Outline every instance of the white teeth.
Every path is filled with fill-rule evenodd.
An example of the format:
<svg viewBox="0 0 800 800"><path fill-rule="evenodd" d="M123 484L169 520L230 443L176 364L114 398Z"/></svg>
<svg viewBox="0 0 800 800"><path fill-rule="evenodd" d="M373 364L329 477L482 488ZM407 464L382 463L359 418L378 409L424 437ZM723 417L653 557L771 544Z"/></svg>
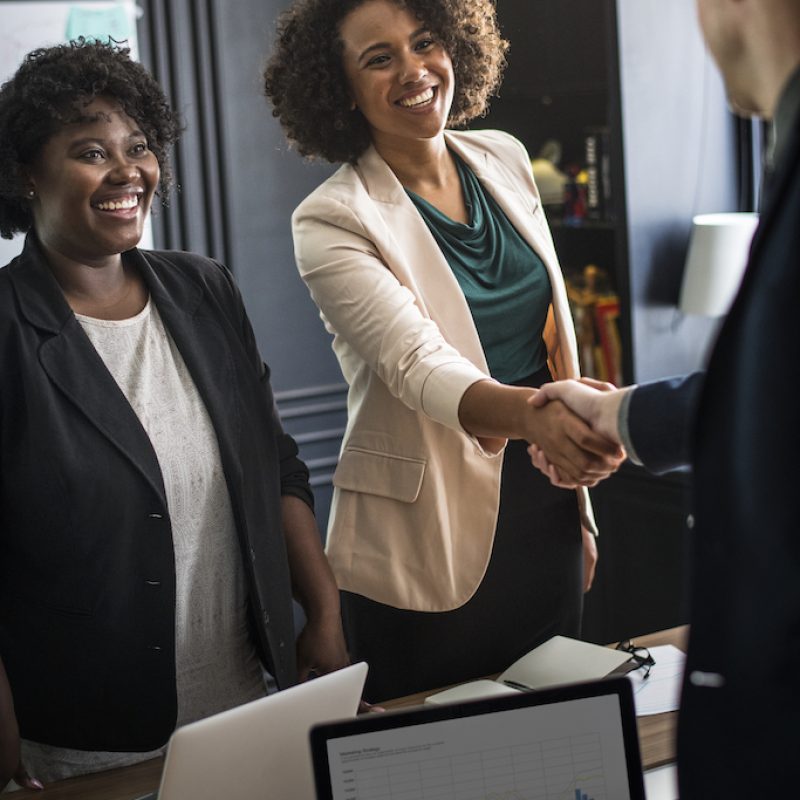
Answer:
<svg viewBox="0 0 800 800"><path fill-rule="evenodd" d="M125 198L118 201L110 201L99 203L95 206L99 209L111 211L116 210L130 209L136 207L138 204L138 197L133 196L131 197Z"/></svg>
<svg viewBox="0 0 800 800"><path fill-rule="evenodd" d="M415 96L409 98L401 99L398 103L405 107L414 107L428 102L433 98L434 94L433 89L430 88Z"/></svg>

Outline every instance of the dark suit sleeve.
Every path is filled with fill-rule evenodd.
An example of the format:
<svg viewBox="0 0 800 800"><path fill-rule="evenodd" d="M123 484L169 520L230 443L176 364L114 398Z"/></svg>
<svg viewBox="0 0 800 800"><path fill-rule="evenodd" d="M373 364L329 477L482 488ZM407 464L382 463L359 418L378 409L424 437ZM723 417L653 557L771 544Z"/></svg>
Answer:
<svg viewBox="0 0 800 800"><path fill-rule="evenodd" d="M262 386L266 397L271 405L273 423L279 455L281 495L294 495L304 501L314 511L314 499L309 480L309 471L305 463L300 459L298 446L292 436L288 434L283 430L276 405L275 405L269 380L269 368L262 362L263 373L261 379Z"/></svg>
<svg viewBox="0 0 800 800"><path fill-rule="evenodd" d="M632 392L627 413L627 432L638 458L644 467L655 474L690 466L691 462L694 423L705 372L697 372L688 376L641 384Z"/></svg>
<svg viewBox="0 0 800 800"><path fill-rule="evenodd" d="M309 471L305 463L300 459L296 442L290 435L279 429L277 439L280 461L281 495L293 495L301 499L314 511L314 499L309 480ZM277 419L277 410L274 415Z"/></svg>

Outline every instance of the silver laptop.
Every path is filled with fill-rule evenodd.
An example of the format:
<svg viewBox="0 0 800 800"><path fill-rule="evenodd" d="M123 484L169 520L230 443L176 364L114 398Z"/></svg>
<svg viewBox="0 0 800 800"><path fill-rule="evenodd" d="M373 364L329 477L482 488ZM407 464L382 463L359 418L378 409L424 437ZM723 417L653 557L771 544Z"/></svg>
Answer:
<svg viewBox="0 0 800 800"><path fill-rule="evenodd" d="M386 798L435 798L439 800L508 800L520 798L557 798L561 800L641 800L645 798L632 691L629 679L617 677L441 706L428 706L318 725L311 730L310 738L318 800L382 800Z"/></svg>
<svg viewBox="0 0 800 800"><path fill-rule="evenodd" d="M356 716L367 673L367 665L362 662L179 728L173 734L170 740L158 793L145 796L139 800L255 800L314 800L314 789L311 760L308 745L309 730L317 722Z"/></svg>

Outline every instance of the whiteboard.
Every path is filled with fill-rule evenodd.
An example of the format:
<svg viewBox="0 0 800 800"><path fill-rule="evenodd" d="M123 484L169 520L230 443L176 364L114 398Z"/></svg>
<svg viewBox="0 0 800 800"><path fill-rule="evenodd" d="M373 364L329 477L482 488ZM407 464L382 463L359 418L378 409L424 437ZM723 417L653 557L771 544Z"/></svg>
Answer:
<svg viewBox="0 0 800 800"><path fill-rule="evenodd" d="M136 35L136 21L143 13L134 0L119 0L113 3L102 0L85 0L81 2L48 1L20 2L0 0L0 84L9 79L18 68L26 54L36 48L62 43L79 35L96 35L99 39L103 30L117 41L125 39L133 58L138 58L138 45ZM12 240L0 239L0 266L5 265L22 250L24 236L19 235ZM152 228L148 219L140 246L147 248L152 247Z"/></svg>

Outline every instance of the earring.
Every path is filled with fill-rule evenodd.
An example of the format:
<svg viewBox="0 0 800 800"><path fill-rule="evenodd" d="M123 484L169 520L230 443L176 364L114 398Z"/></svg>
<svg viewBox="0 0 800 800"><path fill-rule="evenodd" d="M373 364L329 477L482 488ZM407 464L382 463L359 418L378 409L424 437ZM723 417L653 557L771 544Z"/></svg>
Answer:
<svg viewBox="0 0 800 800"><path fill-rule="evenodd" d="M31 189L26 192L26 196L30 199L33 199L35 196L35 190Z"/></svg>

